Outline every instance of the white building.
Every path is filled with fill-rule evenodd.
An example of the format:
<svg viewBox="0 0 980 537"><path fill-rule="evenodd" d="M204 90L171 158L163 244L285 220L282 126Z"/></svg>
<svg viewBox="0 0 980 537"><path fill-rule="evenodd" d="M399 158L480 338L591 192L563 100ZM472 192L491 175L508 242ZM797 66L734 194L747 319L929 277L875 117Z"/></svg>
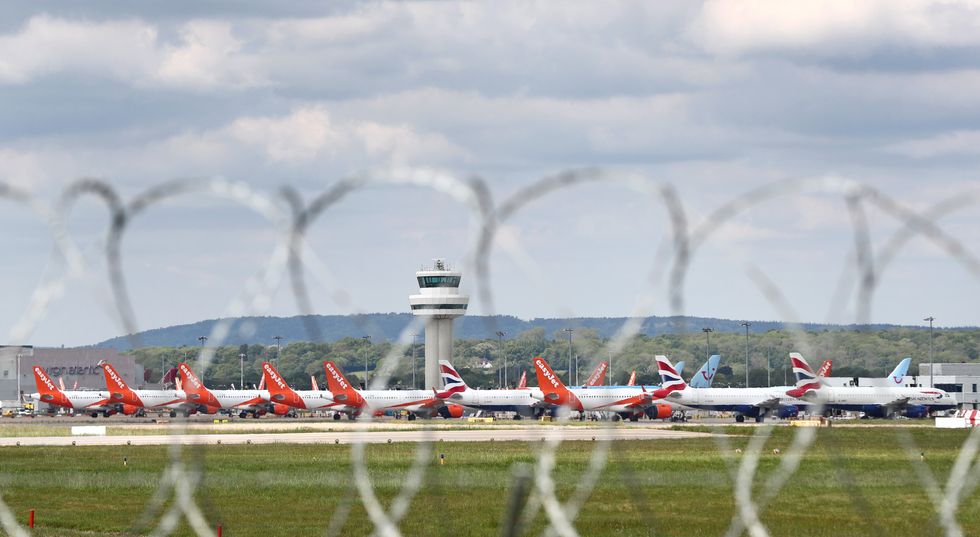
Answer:
<svg viewBox="0 0 980 537"><path fill-rule="evenodd" d="M461 273L450 269L442 259L436 259L431 267L416 272L420 293L409 297L410 305L413 315L425 317L425 340L424 389L439 388L443 386L438 363L440 359L451 360L453 348L453 323L456 318L465 314L469 297L465 295L460 295L458 290L461 279Z"/></svg>

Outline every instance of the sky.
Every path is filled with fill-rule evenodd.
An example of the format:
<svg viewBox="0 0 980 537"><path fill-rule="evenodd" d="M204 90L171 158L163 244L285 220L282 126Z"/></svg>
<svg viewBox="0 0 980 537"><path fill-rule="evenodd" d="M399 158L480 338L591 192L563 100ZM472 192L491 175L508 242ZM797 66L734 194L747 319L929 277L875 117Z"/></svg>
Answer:
<svg viewBox="0 0 980 537"><path fill-rule="evenodd" d="M521 317L663 315L676 312L668 299L674 230L659 188L671 189L684 212L686 229L695 232L717 208L766 184L796 185L739 211L695 247L680 290L683 314L729 318L850 323L859 319L854 221L865 220L872 265L912 215L925 215L931 233L906 240L878 276L866 318L877 323L919 324L931 314L939 326L977 325L980 179L980 2L883 0L862 2L730 0L700 2L265 2L207 3L185 2L21 3L0 5L0 181L28 198L2 200L0 244L9 254L0 271L0 322L10 343L86 345L125 333L109 284L106 248L111 217L97 197L84 196L68 208L58 204L66 188L81 178L99 178L127 202L164 182L182 178L199 190L157 203L128 218L119 253L136 328L147 329L242 313L290 316L300 312L287 277L261 278L283 244L281 221L290 211L283 188L306 203L347 177L369 177L370 186L351 192L310 224L303 249L311 300L315 313L406 312L419 267L440 256L462 270L473 313L501 313ZM526 197L524 187L565 170L601 171L601 179L566 187L529 201L500 226L489 254L493 308L476 297L473 263L479 220L466 200L472 181L481 180L495 205ZM897 208L862 197L852 212L845 197L858 191L879 193ZM270 296L238 303L265 280ZM63 259L65 243L78 250L74 264Z"/></svg>

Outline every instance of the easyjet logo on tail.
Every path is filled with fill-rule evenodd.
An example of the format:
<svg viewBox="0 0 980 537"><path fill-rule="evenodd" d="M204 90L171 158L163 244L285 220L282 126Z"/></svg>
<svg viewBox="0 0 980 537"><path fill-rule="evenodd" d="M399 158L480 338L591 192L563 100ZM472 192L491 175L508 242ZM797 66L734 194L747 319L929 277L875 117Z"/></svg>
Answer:
<svg viewBox="0 0 980 537"><path fill-rule="evenodd" d="M349 389L349 386L342 375L335 369L334 365L330 362L325 362L324 364L328 372L332 377L338 384L340 389L345 391Z"/></svg>
<svg viewBox="0 0 980 537"><path fill-rule="evenodd" d="M262 365L264 369L267 374L272 380L280 389L284 390L288 389L288 387L281 377L277 374L270 364L266 363Z"/></svg>
<svg viewBox="0 0 980 537"><path fill-rule="evenodd" d="M106 363L103 367L107 375L111 380L117 384L118 388L122 390L126 389L126 385L125 383L110 364Z"/></svg>
<svg viewBox="0 0 980 537"><path fill-rule="evenodd" d="M552 385L556 389L558 389L560 385L558 380L554 374L543 360L539 358L535 360L536 367L540 370L542 374Z"/></svg>
<svg viewBox="0 0 980 537"><path fill-rule="evenodd" d="M178 366L184 378L189 381L194 387L194 388L199 390L203 387L199 380L189 367L186 364L182 363Z"/></svg>
<svg viewBox="0 0 980 537"><path fill-rule="evenodd" d="M50 379L45 373L43 369L39 366L35 366L34 371L36 376L50 391L54 392L58 391Z"/></svg>

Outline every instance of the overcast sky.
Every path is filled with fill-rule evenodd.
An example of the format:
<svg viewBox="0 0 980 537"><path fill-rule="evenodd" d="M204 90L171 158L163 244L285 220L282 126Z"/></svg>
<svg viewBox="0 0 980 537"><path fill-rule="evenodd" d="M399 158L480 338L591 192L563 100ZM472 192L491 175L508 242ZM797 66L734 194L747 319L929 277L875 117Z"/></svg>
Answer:
<svg viewBox="0 0 980 537"><path fill-rule="evenodd" d="M784 319L748 274L757 270L782 291L795 316L806 321L854 322L854 237L841 190L850 181L871 185L914 212L945 200L978 197L980 145L980 2L812 1L505 2L225 3L19 3L0 6L0 178L53 208L64 187L80 177L99 177L114 185L125 200L170 178L223 178L248 185L285 213L279 189L291 185L307 201L343 177L358 173L483 178L497 203L542 176L573 168L597 167L614 174L634 174L676 187L691 229L731 198L765 184L795 178L823 180L825 184L764 202L738 215L695 252L683 289L685 314L743 319ZM663 274L669 269L671 229L663 204L622 182L606 181L561 190L528 205L505 224L490 257L497 312L519 316L670 314ZM317 313L406 311L418 266L440 256L469 269L475 223L470 210L445 193L406 185L354 192L311 225L308 248L323 269L309 273ZM154 206L131 221L122 243L123 264L139 328L151 328L222 316L271 256L281 237L264 216L218 197L195 194ZM879 282L870 311L873 321L914 324L931 313L941 325L977 325L978 276L931 241L917 237L903 246ZM109 297L104 250L109 219L104 206L89 197L72 208L70 238L84 253L87 270L56 295L26 341L37 345L88 344L122 333ZM0 324L9 332L22 321L43 276L63 270L51 257L52 235L27 204L4 202ZM941 213L935 224L973 256L980 256L980 220L976 203ZM892 215L865 205L875 254L902 225ZM276 316L298 313L286 282L263 311Z"/></svg>

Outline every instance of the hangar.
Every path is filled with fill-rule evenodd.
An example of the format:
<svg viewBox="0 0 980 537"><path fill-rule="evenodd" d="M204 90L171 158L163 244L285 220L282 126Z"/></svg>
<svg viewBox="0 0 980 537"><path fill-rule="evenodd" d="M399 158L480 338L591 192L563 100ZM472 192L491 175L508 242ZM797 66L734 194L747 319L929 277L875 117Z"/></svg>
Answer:
<svg viewBox="0 0 980 537"><path fill-rule="evenodd" d="M18 406L18 389L22 395L36 391L33 370L33 365L41 365L53 379L62 379L66 387L70 389L77 384L78 389L105 389L105 379L98 361L104 360L110 362L129 384L136 386L144 384L143 367L135 363L134 357L119 354L115 349L90 347L68 348L37 347L27 345L23 346L0 346L0 400L4 406Z"/></svg>

